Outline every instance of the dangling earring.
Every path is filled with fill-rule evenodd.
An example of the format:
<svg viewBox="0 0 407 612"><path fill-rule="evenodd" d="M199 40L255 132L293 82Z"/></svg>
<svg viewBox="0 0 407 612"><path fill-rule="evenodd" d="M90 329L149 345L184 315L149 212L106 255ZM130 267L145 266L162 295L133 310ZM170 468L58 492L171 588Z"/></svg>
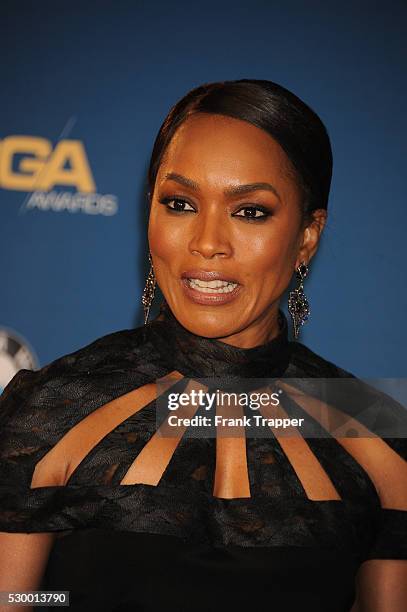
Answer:
<svg viewBox="0 0 407 612"><path fill-rule="evenodd" d="M156 283L151 255L149 252L150 269L146 281L141 300L144 308L144 324L147 324L148 319L149 315L150 307L154 298Z"/></svg>
<svg viewBox="0 0 407 612"><path fill-rule="evenodd" d="M303 291L303 282L309 271L305 262L303 260L296 270L296 276L299 281L299 284L297 288L290 292L288 303L288 309L292 318L293 324L295 341L298 338L300 327L308 320L310 313L309 303Z"/></svg>

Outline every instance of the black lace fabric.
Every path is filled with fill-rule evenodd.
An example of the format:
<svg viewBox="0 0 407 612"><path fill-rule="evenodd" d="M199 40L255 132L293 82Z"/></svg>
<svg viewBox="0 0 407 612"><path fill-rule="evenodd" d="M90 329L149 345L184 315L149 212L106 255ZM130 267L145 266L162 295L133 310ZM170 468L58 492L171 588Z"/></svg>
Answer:
<svg viewBox="0 0 407 612"><path fill-rule="evenodd" d="M212 572L221 567L238 581L240 569L253 579L252 573L267 571L286 606L277 609L299 609L290 597L298 597L298 605L304 605L305 592L312 610L347 610L352 605L354 576L361 563L370 559L407 559L407 507L403 493L393 508L371 468L332 435L307 437L305 449L317 468L318 476L332 494L313 495L313 472L307 475L275 434L264 438L246 437L246 456L250 496L229 498L213 495L218 448L216 438L181 437L157 483L120 484L135 460L153 442L156 431L156 399L144 399L143 406L110 427L105 424L124 397L178 372L175 388L181 388L186 378L220 377L225 388L244 379L276 377L286 381L316 379L352 379L357 386L363 385L354 376L320 357L305 346L288 340L287 319L281 310L279 315L280 333L265 345L244 350L216 340L197 336L184 329L164 303L159 317L144 327L112 333L36 371L20 370L9 384L0 398L0 532L56 532L59 536L47 570L46 586L76 589L82 593L72 609L141 610L169 609L200 610L204 603L186 601L170 604L175 596L167 580L165 602L148 577L137 581L137 589L123 586L127 570L123 568L116 582L111 560L101 568L99 558L116 547L125 560L138 573L141 566L159 574L164 562L177 569L189 567ZM65 474L69 456L49 461L53 472L33 487L40 466L87 418L102 415L97 422L103 434L80 456L67 481L58 481L58 474ZM388 438L382 441L386 459L394 461L401 479L405 478L406 439ZM344 584L345 592L335 603L328 592L332 587L332 575L312 586L304 579L322 563ZM122 602L119 608L106 595L96 608L83 594L85 577L89 594L104 571L111 573L106 577L111 593ZM295 596L286 578L295 568L303 574L304 583ZM302 405L292 399L283 406L289 416L309 415ZM384 397L393 418L405 418L394 401ZM346 397L339 407L358 419L360 415ZM88 559L86 573L80 578L74 565L79 558ZM366 387L363 392L370 401L384 400L380 393ZM252 602L253 594L236 586L240 601ZM137 597L155 604L134 607ZM164 552L150 559L153 550L157 552L158 540ZM225 601L230 603L230 591L223 585ZM316 420L312 421L317 433L321 427ZM105 417L99 410L111 406ZM205 602L206 610L219 609ZM407 490L407 478L399 490ZM192 591L196 585L188 573Z"/></svg>

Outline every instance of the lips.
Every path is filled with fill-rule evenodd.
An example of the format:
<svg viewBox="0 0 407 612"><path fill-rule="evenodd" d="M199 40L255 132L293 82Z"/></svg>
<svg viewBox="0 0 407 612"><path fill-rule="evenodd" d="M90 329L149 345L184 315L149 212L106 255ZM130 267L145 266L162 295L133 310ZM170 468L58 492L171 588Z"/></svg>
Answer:
<svg viewBox="0 0 407 612"><path fill-rule="evenodd" d="M225 305L237 299L242 290L242 285L229 275L215 271L209 271L194 269L183 272L180 279L182 288L186 297L193 302L200 305L213 306L220 306Z"/></svg>
<svg viewBox="0 0 407 612"><path fill-rule="evenodd" d="M208 281L219 280L233 283L240 284L235 278L226 274L220 272L214 271L207 271L199 269L193 269L185 271L181 274L181 278L185 279L192 278L204 281Z"/></svg>

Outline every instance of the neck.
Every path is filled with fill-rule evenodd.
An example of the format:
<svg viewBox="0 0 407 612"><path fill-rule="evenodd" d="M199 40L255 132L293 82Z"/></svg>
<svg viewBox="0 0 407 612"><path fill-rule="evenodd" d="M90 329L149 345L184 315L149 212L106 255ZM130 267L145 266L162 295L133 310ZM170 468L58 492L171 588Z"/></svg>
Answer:
<svg viewBox="0 0 407 612"><path fill-rule="evenodd" d="M146 326L146 332L159 351L171 370L178 370L186 376L213 377L226 375L233 378L259 378L279 375L287 367L291 351L291 347L287 337L287 320L281 309L277 314L277 321L268 337L265 333L260 341L256 346L243 347L230 343L231 337L225 338L226 342L218 338L210 338L194 334L183 327L170 310L165 301L161 307L159 316Z"/></svg>

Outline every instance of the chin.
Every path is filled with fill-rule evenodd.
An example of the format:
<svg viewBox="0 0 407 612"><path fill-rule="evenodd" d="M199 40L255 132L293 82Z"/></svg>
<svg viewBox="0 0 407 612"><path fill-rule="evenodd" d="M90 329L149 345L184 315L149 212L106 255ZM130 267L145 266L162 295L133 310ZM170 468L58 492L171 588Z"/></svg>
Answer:
<svg viewBox="0 0 407 612"><path fill-rule="evenodd" d="M236 325L236 321L228 323L221 314L215 315L211 313L207 313L200 311L194 317L190 316L186 317L177 317L181 324L190 332L197 335L209 338L220 338L229 336L237 332Z"/></svg>

